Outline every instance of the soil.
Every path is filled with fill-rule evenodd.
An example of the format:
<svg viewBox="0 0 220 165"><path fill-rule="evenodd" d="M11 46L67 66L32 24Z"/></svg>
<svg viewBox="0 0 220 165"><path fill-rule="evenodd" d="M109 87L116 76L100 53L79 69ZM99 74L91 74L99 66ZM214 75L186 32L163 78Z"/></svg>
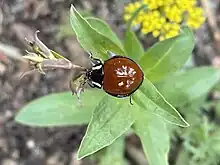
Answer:
<svg viewBox="0 0 220 165"><path fill-rule="evenodd" d="M14 117L20 108L30 101L46 94L69 90L69 81L74 73L72 72L64 72L64 70L58 70L42 75L37 73L27 76L22 79L19 76L28 68L27 64L20 60L20 56L24 54L24 50L28 48L24 40L25 37L31 39L34 33L37 29L41 31L39 35L40 39L46 43L48 47L53 49L68 58L72 61L83 66L87 65L88 61L85 53L78 43L74 36L63 37L62 39L57 39L57 35L59 31L64 19L69 17L68 13L70 4L74 4L79 9L88 11L94 15L107 21L116 33L122 38L123 30L124 26L121 17L123 9L123 2L119 2L112 0L48 0L0 0L0 93L0 164L5 165L75 165L82 164L91 165L96 163L87 159L83 161L76 161L76 152L86 128L86 126L54 128L31 128L15 123ZM214 33L207 23L200 29L196 33L196 39L197 43L192 61L193 65L197 65L212 64L218 66L220 65L218 57L219 53L217 41L213 37ZM149 47L153 43L144 37L142 40L145 48ZM5 56L3 49L8 51L7 56ZM217 1L212 3L219 3Z"/></svg>

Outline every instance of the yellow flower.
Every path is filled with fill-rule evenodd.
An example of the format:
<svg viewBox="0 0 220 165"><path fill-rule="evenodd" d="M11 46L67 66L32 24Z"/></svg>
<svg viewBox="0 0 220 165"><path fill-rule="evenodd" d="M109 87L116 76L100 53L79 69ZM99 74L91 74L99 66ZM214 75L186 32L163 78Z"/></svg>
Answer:
<svg viewBox="0 0 220 165"><path fill-rule="evenodd" d="M124 20L127 22L131 18L134 13L141 5L146 4L147 6L147 10L142 10L135 19L132 23L132 25L141 25L141 32L145 34L150 33L155 37L159 37L160 40L162 40L176 36L180 33L180 29L181 25L186 24L192 29L196 29L200 27L204 23L205 19L204 14L202 8L196 6L196 0L140 0L135 2L127 4L124 8Z"/></svg>
<svg viewBox="0 0 220 165"><path fill-rule="evenodd" d="M195 29L199 28L201 24L205 21L205 18L200 16L203 15L203 11L202 9L198 7L193 7L195 8L190 8L192 9L188 10L188 17L189 17L187 21L187 25L192 28Z"/></svg>
<svg viewBox="0 0 220 165"><path fill-rule="evenodd" d="M127 21L129 21L133 14L142 4L141 2L133 2L135 3L130 3L126 6L124 8L124 12L125 12L124 16L124 20ZM144 11L140 12L136 19L136 20L133 21L132 25L134 25L134 26L141 23L142 21L142 15L140 14L146 14L143 12Z"/></svg>

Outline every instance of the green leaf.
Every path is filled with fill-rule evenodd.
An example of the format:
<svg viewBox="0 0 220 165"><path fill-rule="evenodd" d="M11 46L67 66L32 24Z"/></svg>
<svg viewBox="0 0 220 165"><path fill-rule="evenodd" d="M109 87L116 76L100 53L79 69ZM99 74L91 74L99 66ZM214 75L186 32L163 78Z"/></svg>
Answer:
<svg viewBox="0 0 220 165"><path fill-rule="evenodd" d="M145 74L151 82L155 82L160 80L169 74L176 71L182 67L186 62L189 58L191 54L194 47L194 40L193 35L190 29L188 28L184 28L183 33L179 36L156 43L155 45L150 48L140 60L140 64L145 73Z"/></svg>
<svg viewBox="0 0 220 165"><path fill-rule="evenodd" d="M168 161L169 141L169 137L168 132L166 128L166 126L163 120L162 120L158 117L152 114L144 112L145 113L141 112L138 115L138 120L136 120L133 126L134 129L137 135L140 137L144 151L147 157L148 161L150 165L168 165Z"/></svg>
<svg viewBox="0 0 220 165"><path fill-rule="evenodd" d="M176 162L176 165L184 165L189 164L190 160L190 156L189 155L190 153L186 151L182 146L181 148L178 155Z"/></svg>
<svg viewBox="0 0 220 165"><path fill-rule="evenodd" d="M16 122L27 125L34 126L44 127L55 126L62 126L78 124L87 124L91 120L92 112L98 104L98 103L104 95L104 92L95 90L86 90L81 97L81 103L77 100L76 96L72 96L71 92L67 92L48 95L35 100L24 106L15 118Z"/></svg>
<svg viewBox="0 0 220 165"><path fill-rule="evenodd" d="M79 13L72 4L70 11L70 19L71 25L77 36L77 38L80 43L85 50L88 51L92 52L94 55L94 56L98 56L102 58L107 59L108 58L107 51L110 51L116 54L122 55L126 55L125 54L122 48L120 48L120 46L116 44L111 40L93 28L92 27Z"/></svg>
<svg viewBox="0 0 220 165"><path fill-rule="evenodd" d="M179 125L185 127L189 126L187 122L186 122L175 108L165 100L165 99L151 82L145 77L145 79L141 86L140 87L132 96L132 97L137 104L147 112L150 112L155 114L161 117L167 121L173 124Z"/></svg>
<svg viewBox="0 0 220 165"><path fill-rule="evenodd" d="M130 128L134 121L133 117L132 112L129 108L129 102L125 104L124 100L107 96L101 100L99 104L96 108L94 112L91 120L88 127L85 135L81 143L78 153L78 158L80 159L94 153L99 150L111 144L119 137Z"/></svg>
<svg viewBox="0 0 220 165"><path fill-rule="evenodd" d="M68 17L67 16L69 12L65 10L61 12L61 20L60 24L58 28L58 34L57 32L55 38L59 41L60 41L65 38L67 37L74 36L75 36L75 32L72 30L70 22ZM86 10L78 10L78 11L82 17L91 17L92 15L92 13L90 11Z"/></svg>
<svg viewBox="0 0 220 165"><path fill-rule="evenodd" d="M177 107L183 106L183 105L187 103L192 102L198 98L208 93L217 82L219 81L220 77L220 70L210 67L201 67L197 68L191 69L183 73L179 73L174 75L172 75L166 78L162 81L156 84L156 86L163 96L173 105Z"/></svg>
<svg viewBox="0 0 220 165"><path fill-rule="evenodd" d="M122 49L123 49L123 48L122 44L120 40L117 36L108 25L109 24L106 24L103 20L96 18L92 17L89 17L85 18L92 27L93 28L100 33L111 40Z"/></svg>
<svg viewBox="0 0 220 165"><path fill-rule="evenodd" d="M125 34L124 47L126 52L128 56L137 61L144 55L144 50L140 42L136 36L134 32L130 31L127 31Z"/></svg>
<svg viewBox="0 0 220 165"><path fill-rule="evenodd" d="M127 165L127 161L126 163L124 156L125 144L124 145L125 141L125 138L123 137L118 138L112 145L111 145L105 149L105 153L104 154L101 158L99 164L100 165Z"/></svg>

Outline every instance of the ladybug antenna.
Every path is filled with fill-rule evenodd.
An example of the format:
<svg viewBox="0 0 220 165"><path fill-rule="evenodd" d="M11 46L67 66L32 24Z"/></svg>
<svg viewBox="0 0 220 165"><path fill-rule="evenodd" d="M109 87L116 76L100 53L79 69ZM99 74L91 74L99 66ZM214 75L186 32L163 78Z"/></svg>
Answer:
<svg viewBox="0 0 220 165"><path fill-rule="evenodd" d="M92 58L93 55L91 51L86 52L88 53L90 59L91 58Z"/></svg>
<svg viewBox="0 0 220 165"><path fill-rule="evenodd" d="M130 105L133 105L132 100L132 96L130 96L129 99Z"/></svg>

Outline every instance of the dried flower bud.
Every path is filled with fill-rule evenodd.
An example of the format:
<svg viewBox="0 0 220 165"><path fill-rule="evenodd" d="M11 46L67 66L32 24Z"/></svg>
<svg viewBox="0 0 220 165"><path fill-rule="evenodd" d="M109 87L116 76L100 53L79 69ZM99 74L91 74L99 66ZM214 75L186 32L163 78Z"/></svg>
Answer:
<svg viewBox="0 0 220 165"><path fill-rule="evenodd" d="M84 90L86 82L86 75L84 74L80 74L80 75L70 81L70 88L72 91L73 96L74 94L76 95L78 99L80 99L80 95Z"/></svg>

